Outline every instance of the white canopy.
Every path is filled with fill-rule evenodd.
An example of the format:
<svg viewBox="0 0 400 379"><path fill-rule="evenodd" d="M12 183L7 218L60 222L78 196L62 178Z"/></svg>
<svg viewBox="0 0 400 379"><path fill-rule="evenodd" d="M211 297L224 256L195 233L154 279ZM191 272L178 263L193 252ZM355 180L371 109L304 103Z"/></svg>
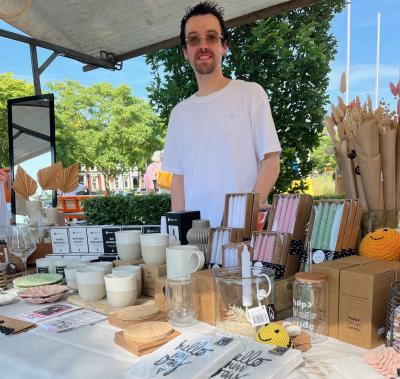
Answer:
<svg viewBox="0 0 400 379"><path fill-rule="evenodd" d="M0 4L0 18L34 39L68 49L98 59L102 50L114 54L117 61L121 61L166 47L174 45L178 43L180 20L186 8L199 2L199 0L58 0L2 0ZM219 0L218 4L224 8L226 21L228 26L234 26L270 16L288 10L317 2L317 0ZM80 58L72 54L73 58L91 63L84 56Z"/></svg>

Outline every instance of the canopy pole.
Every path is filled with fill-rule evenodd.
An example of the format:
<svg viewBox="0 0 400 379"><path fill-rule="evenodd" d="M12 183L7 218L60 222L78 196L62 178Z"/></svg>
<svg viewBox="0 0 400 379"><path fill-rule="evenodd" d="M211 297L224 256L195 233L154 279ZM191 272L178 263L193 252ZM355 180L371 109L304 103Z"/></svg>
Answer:
<svg viewBox="0 0 400 379"><path fill-rule="evenodd" d="M39 69L38 65L37 50L35 45L30 44L31 63L32 69L33 81L34 85L35 95L40 95L42 94L41 90L40 77Z"/></svg>

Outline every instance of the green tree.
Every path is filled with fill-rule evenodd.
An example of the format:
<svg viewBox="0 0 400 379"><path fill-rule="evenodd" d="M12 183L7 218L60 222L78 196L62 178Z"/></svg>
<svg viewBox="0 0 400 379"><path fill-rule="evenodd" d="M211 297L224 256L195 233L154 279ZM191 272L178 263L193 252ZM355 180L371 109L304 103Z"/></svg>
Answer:
<svg viewBox="0 0 400 379"><path fill-rule="evenodd" d="M329 33L330 23L335 13L341 11L344 5L343 0L331 0L288 12L281 15L231 29L230 52L227 56L223 68L225 75L235 78L258 82L269 94L272 112L282 146L281 173L275 188L276 192L301 190L306 186L303 180L312 170L311 150L317 144L323 129L324 105L329 101L326 92L328 84L329 62L333 59L336 52L336 39ZM180 47L173 47L149 55L145 58L152 70L154 79L148 89L150 101L162 118L167 119L174 105L197 90L197 86L193 72L183 57ZM296 185L291 187L292 180L299 180Z"/></svg>
<svg viewBox="0 0 400 379"><path fill-rule="evenodd" d="M104 176L107 191L109 180L129 170L135 166L143 170L154 151L161 148L163 141L163 129L159 117L155 115L150 105L145 101L132 95L130 87L126 85L115 87L108 83L101 83L86 87L77 81L67 81L47 84L48 88L55 93L56 101L56 119L57 157L65 164L77 161L86 166L95 166Z"/></svg>
<svg viewBox="0 0 400 379"><path fill-rule="evenodd" d="M333 144L329 136L325 134L323 134L319 142L319 145L313 149L311 155L311 159L313 163L314 170L323 175L329 167L332 170L334 170L336 166L336 161L334 157L333 150Z"/></svg>
<svg viewBox="0 0 400 379"><path fill-rule="evenodd" d="M34 95L33 86L24 80L14 78L12 73L4 73L0 75L0 167L9 167L8 138L8 121L7 100Z"/></svg>

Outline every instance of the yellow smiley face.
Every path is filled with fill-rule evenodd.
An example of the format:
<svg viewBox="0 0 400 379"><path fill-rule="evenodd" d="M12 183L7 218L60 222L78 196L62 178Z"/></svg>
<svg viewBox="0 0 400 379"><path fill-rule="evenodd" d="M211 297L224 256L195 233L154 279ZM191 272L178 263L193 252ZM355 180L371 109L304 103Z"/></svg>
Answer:
<svg viewBox="0 0 400 379"><path fill-rule="evenodd" d="M387 228L382 228L369 233L365 236L361 242L359 250L360 255L382 259L391 260L400 260L400 233L393 229Z"/></svg>
<svg viewBox="0 0 400 379"><path fill-rule="evenodd" d="M291 347L292 345L291 339L287 331L284 327L277 323L271 323L267 325L260 328L257 334L256 340L259 342L272 345L283 347Z"/></svg>

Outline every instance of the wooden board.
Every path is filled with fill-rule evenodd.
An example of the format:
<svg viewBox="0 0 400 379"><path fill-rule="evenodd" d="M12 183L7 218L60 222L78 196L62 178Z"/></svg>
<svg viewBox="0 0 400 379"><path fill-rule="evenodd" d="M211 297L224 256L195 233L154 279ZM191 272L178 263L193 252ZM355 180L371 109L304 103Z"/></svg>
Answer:
<svg viewBox="0 0 400 379"><path fill-rule="evenodd" d="M99 300L91 302L87 302L82 299L79 295L72 295L67 298L68 302L86 309L92 310L99 313L104 315L108 315L112 312L114 312L125 308L114 308L109 305L106 298ZM154 300L153 298L141 296L137 300L136 305L147 304L154 304Z"/></svg>
<svg viewBox="0 0 400 379"><path fill-rule="evenodd" d="M141 323L145 320L128 320L130 321L120 319L116 316L116 312L111 312L108 316L108 323L116 327L123 329L135 324ZM164 312L159 312L159 314L158 314L152 318L145 321L167 321L167 316Z"/></svg>
<svg viewBox="0 0 400 379"><path fill-rule="evenodd" d="M125 338L122 331L115 333L114 342L118 345L124 348L130 352L137 356L141 356L150 353L154 351L164 344L172 340L181 334L179 332L175 331L164 339L148 342L137 343L132 341Z"/></svg>

